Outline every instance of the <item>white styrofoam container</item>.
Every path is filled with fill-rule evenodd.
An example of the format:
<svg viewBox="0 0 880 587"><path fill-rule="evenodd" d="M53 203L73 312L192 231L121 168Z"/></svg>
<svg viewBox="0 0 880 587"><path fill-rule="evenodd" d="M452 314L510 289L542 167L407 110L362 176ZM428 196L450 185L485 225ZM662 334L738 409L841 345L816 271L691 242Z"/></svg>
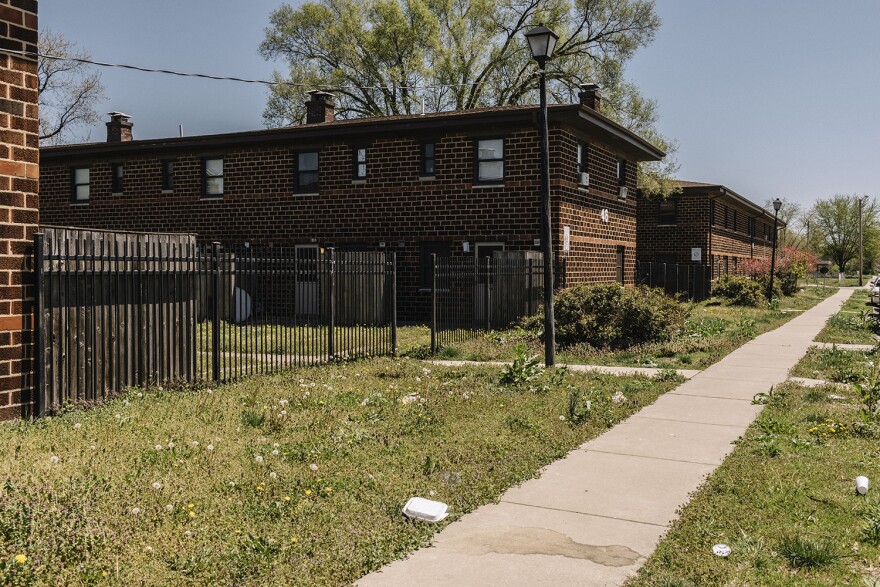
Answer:
<svg viewBox="0 0 880 587"><path fill-rule="evenodd" d="M409 518L430 522L438 522L444 519L448 514L448 508L447 504L418 497L412 497L403 508L403 514Z"/></svg>

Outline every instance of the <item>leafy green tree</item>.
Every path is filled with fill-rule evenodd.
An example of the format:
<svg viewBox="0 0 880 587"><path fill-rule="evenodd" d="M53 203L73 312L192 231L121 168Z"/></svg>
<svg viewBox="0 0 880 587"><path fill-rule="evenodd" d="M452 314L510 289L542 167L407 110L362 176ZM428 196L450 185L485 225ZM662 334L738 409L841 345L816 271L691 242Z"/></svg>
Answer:
<svg viewBox="0 0 880 587"><path fill-rule="evenodd" d="M781 229L778 234L778 245L780 248L788 246L801 248L805 246L806 238L806 226L804 223L804 215L802 207L800 204L785 197L781 197L782 205L779 212L779 220L785 223L785 228ZM773 199L768 198L764 203L764 208L773 214Z"/></svg>
<svg viewBox="0 0 880 587"><path fill-rule="evenodd" d="M836 195L831 198L816 202L809 214L811 233L811 243L819 254L837 265L841 274L851 261L858 258L859 230L859 195ZM870 198L864 203L862 211L864 250L875 257L880 237L880 211L876 199Z"/></svg>
<svg viewBox="0 0 880 587"><path fill-rule="evenodd" d="M623 67L639 48L651 43L660 24L652 0L312 0L295 7L285 4L273 12L259 52L267 59L284 59L289 67L286 75L276 71L274 80L289 83L273 86L263 118L269 127L300 123L304 118L304 91L321 87L336 94L338 118L385 116L534 103L538 102L536 68L523 33L541 21L561 35L554 54L547 67L548 98L551 102L574 102L581 83L595 82L606 88L603 112L670 153L675 146L656 131L657 103L643 97L635 86L623 80ZM672 183L668 179L677 168L671 157L664 162L644 166L642 176L649 191L669 191Z"/></svg>

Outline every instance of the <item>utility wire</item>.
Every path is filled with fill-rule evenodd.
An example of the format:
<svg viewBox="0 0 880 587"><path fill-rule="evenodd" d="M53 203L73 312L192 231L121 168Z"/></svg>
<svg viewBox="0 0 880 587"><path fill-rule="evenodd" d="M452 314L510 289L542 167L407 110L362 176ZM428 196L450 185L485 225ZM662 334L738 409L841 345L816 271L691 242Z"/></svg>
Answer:
<svg viewBox="0 0 880 587"><path fill-rule="evenodd" d="M285 81L274 81L197 73L183 72L173 70L149 68L127 64L112 63L77 57L44 54L36 52L13 50L0 48L0 53L31 58L41 58L53 60L63 60L109 68L119 68L149 73L154 73L186 77L266 85L271 86L289 86L312 89L337 90L400 90L437 89L459 87L470 87L476 84L480 86L483 82L452 84L443 84L419 86L321 86Z"/></svg>

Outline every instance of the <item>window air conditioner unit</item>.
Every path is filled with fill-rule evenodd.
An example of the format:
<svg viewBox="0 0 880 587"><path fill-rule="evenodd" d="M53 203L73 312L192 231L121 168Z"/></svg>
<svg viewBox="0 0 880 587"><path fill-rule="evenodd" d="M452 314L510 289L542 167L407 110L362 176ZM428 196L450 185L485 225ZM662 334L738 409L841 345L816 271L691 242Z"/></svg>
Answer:
<svg viewBox="0 0 880 587"><path fill-rule="evenodd" d="M589 173L585 172L580 172L579 175L579 185L581 186L588 187L589 185Z"/></svg>
<svg viewBox="0 0 880 587"><path fill-rule="evenodd" d="M628 192L627 187L625 186L619 186L619 199L624 200L627 198Z"/></svg>

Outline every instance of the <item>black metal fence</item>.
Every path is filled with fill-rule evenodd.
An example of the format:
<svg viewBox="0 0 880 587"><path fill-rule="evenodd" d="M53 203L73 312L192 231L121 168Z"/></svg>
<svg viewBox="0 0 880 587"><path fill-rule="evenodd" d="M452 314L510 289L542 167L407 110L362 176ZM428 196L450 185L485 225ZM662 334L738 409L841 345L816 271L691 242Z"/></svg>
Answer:
<svg viewBox="0 0 880 587"><path fill-rule="evenodd" d="M529 254L494 256L481 258L469 257L432 257L431 318L431 346L432 352L445 345L476 337L479 333L507 328L522 318L536 313L543 300L543 261L540 254ZM565 260L555 264L554 279L556 287L564 287Z"/></svg>
<svg viewBox="0 0 880 587"><path fill-rule="evenodd" d="M99 238L49 239L39 233L35 238L37 364L35 383L38 414L54 410L68 403L102 401L130 386L176 382L225 381L256 373L270 373L291 367L365 356L394 354L397 345L396 300L396 260L394 254L322 251L315 247L199 246L193 242L125 240L112 242Z"/></svg>
<svg viewBox="0 0 880 587"><path fill-rule="evenodd" d="M711 267L695 264L680 264L649 262L637 262L636 269L636 283L652 287L663 288L668 295L683 295L694 301L701 301L709 297L711 288Z"/></svg>

